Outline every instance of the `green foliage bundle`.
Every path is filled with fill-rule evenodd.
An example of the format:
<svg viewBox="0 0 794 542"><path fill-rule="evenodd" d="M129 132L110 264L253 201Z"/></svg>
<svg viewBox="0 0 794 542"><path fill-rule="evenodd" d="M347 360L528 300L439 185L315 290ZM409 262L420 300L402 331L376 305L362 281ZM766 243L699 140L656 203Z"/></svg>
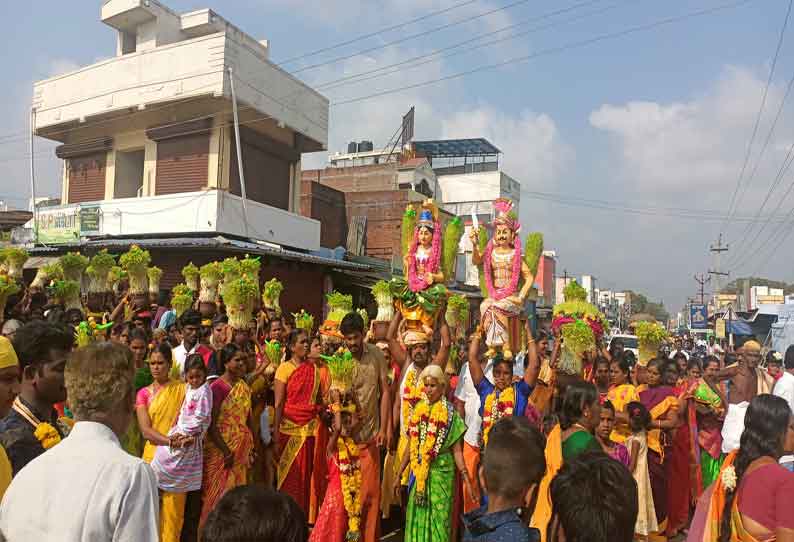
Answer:
<svg viewBox="0 0 794 542"><path fill-rule="evenodd" d="M465 227L460 217L454 216L446 226L443 239L442 270L445 281L449 282L454 280L455 277L456 263L460 241L465 229Z"/></svg>

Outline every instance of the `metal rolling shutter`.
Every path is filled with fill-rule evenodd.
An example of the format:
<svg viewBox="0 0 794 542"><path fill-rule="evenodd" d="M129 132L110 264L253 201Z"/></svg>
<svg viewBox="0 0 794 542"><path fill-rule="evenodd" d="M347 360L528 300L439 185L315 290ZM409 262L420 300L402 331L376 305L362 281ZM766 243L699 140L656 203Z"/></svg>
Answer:
<svg viewBox="0 0 794 542"><path fill-rule="evenodd" d="M98 152L69 158L67 163L69 180L68 189L68 203L76 203L100 201L104 199L105 191L106 152Z"/></svg>
<svg viewBox="0 0 794 542"><path fill-rule="evenodd" d="M157 158L155 194L160 195L198 191L207 185L208 175L209 133L202 133L177 137L157 141Z"/></svg>

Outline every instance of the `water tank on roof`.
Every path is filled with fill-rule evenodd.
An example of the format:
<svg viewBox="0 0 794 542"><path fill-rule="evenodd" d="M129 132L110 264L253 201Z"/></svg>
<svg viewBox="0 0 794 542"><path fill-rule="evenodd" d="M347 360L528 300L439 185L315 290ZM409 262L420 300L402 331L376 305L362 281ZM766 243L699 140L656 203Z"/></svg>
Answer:
<svg viewBox="0 0 794 542"><path fill-rule="evenodd" d="M348 154L350 154L357 153L359 150L359 146L357 142L349 142L347 150Z"/></svg>
<svg viewBox="0 0 794 542"><path fill-rule="evenodd" d="M370 152L374 150L373 143L370 141L361 141L358 146L359 153L360 152Z"/></svg>

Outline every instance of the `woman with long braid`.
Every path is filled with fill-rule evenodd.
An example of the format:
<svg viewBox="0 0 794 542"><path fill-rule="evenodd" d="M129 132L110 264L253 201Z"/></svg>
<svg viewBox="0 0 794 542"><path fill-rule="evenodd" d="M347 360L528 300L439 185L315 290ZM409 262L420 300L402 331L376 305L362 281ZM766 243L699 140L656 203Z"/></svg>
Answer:
<svg viewBox="0 0 794 542"><path fill-rule="evenodd" d="M708 542L789 542L794 541L794 516L791 512L791 503L794 498L794 475L778 464L779 458L794 446L794 416L785 400L768 394L755 396L750 403L745 416L745 427L740 440L740 449L727 456L717 481L700 502L687 541Z"/></svg>

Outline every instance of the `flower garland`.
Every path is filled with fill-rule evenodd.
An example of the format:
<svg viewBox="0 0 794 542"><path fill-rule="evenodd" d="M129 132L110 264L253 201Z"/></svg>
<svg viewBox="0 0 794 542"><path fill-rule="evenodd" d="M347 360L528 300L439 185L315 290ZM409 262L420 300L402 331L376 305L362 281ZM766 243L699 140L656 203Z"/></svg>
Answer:
<svg viewBox="0 0 794 542"><path fill-rule="evenodd" d="M415 293L423 290L430 286L426 281L424 277L417 276L416 261L416 254L419 243L418 234L422 226L418 226L414 232L414 238L409 251L409 260L408 281L409 289ZM427 270L432 273L437 273L440 265L441 241L441 229L440 224L436 221L433 225L433 235L430 259Z"/></svg>
<svg viewBox="0 0 794 542"><path fill-rule="evenodd" d="M424 386L418 378L419 372L413 364L405 377L402 395L402 423L405 425L402 429L404 435L409 436L408 429L415 408L418 403L426 398L424 391Z"/></svg>
<svg viewBox="0 0 794 542"><path fill-rule="evenodd" d="M49 449L60 443L62 439L61 435L51 423L40 421L21 401L18 396L11 407L30 423L34 428L34 435L45 450ZM59 426L64 425L59 422Z"/></svg>
<svg viewBox="0 0 794 542"><path fill-rule="evenodd" d="M415 408L409 428L410 442L410 466L416 481L414 501L417 506L427 506L427 496L426 485L431 465L440 452L446 438L450 416L448 401L443 397L431 406L426 400L421 401Z"/></svg>
<svg viewBox="0 0 794 542"><path fill-rule="evenodd" d="M488 291L489 297L497 301L513 295L517 292L519 280L521 274L522 256L520 243L514 243L514 251L510 281L505 287L499 288L495 288L493 283L492 268L493 241L491 239L487 244L483 258L484 270L486 286Z"/></svg>
<svg viewBox="0 0 794 542"><path fill-rule="evenodd" d="M348 530L345 540L349 542L358 542L360 538L360 518L362 505L361 494L362 478L358 447L351 437L338 437L337 446L343 498L345 510L348 517Z"/></svg>
<svg viewBox="0 0 794 542"><path fill-rule="evenodd" d="M513 415L515 404L515 394L514 387L511 386L500 392L496 389L486 397L483 413L482 430L482 436L483 444L487 445L490 430L497 421L504 417Z"/></svg>

